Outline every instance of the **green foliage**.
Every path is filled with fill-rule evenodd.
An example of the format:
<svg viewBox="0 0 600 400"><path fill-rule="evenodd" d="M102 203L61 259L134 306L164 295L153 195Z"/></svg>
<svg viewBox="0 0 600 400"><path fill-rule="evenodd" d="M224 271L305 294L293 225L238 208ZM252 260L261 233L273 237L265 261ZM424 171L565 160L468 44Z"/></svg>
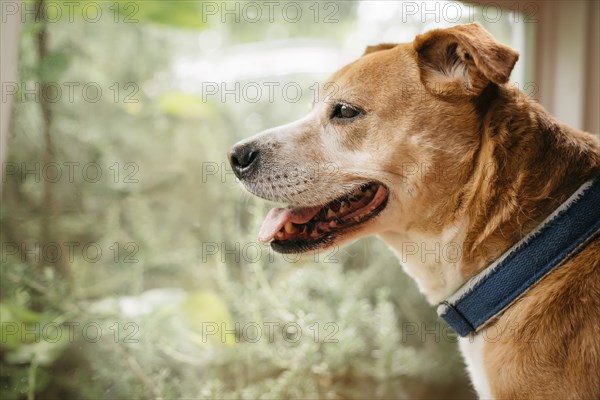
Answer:
<svg viewBox="0 0 600 400"><path fill-rule="evenodd" d="M201 97L195 95L178 92L170 92L162 95L159 99L159 104L161 111L168 115L181 118L190 118L200 120L204 120L208 118L214 118L215 110L207 103L202 101Z"/></svg>
<svg viewBox="0 0 600 400"><path fill-rule="evenodd" d="M60 52L55 52L45 56L39 63L39 77L42 82L57 82L65 72L68 68L70 63L70 58L67 54Z"/></svg>
<svg viewBox="0 0 600 400"><path fill-rule="evenodd" d="M112 5L119 16L127 23L153 23L166 26L187 29L201 29L204 25L202 17L201 6L204 1L194 1L188 0L178 1L174 5L172 1L150 0L135 1L125 0L119 0Z"/></svg>

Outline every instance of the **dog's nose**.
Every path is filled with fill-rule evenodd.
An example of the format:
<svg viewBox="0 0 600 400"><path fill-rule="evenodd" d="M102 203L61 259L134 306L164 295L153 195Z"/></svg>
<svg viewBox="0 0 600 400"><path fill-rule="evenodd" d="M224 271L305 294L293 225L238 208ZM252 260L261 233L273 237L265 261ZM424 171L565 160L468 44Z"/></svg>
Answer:
<svg viewBox="0 0 600 400"><path fill-rule="evenodd" d="M250 171L252 166L256 161L258 159L259 151L251 142L247 144L234 146L228 153L228 158L235 174L240 180L246 177Z"/></svg>

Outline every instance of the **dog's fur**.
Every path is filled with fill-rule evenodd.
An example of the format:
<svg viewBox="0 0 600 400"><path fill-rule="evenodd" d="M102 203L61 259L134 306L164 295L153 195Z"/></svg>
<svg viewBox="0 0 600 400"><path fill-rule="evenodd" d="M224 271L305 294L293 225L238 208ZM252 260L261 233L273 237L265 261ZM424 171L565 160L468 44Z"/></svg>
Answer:
<svg viewBox="0 0 600 400"><path fill-rule="evenodd" d="M539 105L507 82L519 54L494 40L480 25L471 24L420 34L413 43L371 46L359 60L342 68L332 76L309 115L300 121L264 132L241 143L254 143L262 152L258 171L243 181L252 194L297 206L322 204L344 194L356 182L379 181L389 189L388 205L378 216L327 245L339 244L370 234L378 234L405 261L404 268L432 304L440 302L539 224L584 182L600 174L600 147L596 137L559 123ZM460 342L475 387L481 398L600 399L600 242L597 238L575 257L544 278L483 331ZM264 179L287 163L314 165L336 164L336 168L319 171L318 179ZM364 114L351 121L331 121L331 105L341 101L362 107ZM450 244L459 245L459 257L434 257L421 253L406 253L406 243L416 244L422 252Z"/></svg>

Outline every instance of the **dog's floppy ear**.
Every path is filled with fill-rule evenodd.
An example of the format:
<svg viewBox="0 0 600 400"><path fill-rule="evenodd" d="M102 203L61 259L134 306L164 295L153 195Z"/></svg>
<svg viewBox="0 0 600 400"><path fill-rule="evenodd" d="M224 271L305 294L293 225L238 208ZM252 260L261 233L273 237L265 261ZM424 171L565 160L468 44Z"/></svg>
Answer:
<svg viewBox="0 0 600 400"><path fill-rule="evenodd" d="M364 56L371 53L383 50L385 50L393 48L397 46L397 44L386 43L382 43L382 44L370 46L367 46L362 56Z"/></svg>
<svg viewBox="0 0 600 400"><path fill-rule="evenodd" d="M444 29L432 30L415 38L413 45L418 55L418 60L422 83L430 89L440 89L445 92L455 94L459 92L475 95L481 92L489 83L502 84L508 82L510 74L519 56L516 51L498 42L480 25L475 23Z"/></svg>

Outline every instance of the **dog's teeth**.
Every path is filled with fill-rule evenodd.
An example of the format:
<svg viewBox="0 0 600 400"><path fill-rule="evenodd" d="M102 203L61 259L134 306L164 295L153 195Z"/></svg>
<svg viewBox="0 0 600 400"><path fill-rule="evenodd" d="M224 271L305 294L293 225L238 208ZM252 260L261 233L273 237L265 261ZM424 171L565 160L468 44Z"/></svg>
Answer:
<svg viewBox="0 0 600 400"><path fill-rule="evenodd" d="M284 232L280 231L281 232L278 232L275 236L276 239L280 239L280 240L284 238L285 235Z"/></svg>
<svg viewBox="0 0 600 400"><path fill-rule="evenodd" d="M342 202L341 207L340 205L339 213L343 214L344 213L349 209L349 205L345 202Z"/></svg>
<svg viewBox="0 0 600 400"><path fill-rule="evenodd" d="M326 219L330 219L335 217L335 215L336 215L334 211L328 208L327 211L326 215Z"/></svg>
<svg viewBox="0 0 600 400"><path fill-rule="evenodd" d="M297 229L295 225L290 221L286 223L284 227L285 228L285 232L289 234L294 233L298 230Z"/></svg>

